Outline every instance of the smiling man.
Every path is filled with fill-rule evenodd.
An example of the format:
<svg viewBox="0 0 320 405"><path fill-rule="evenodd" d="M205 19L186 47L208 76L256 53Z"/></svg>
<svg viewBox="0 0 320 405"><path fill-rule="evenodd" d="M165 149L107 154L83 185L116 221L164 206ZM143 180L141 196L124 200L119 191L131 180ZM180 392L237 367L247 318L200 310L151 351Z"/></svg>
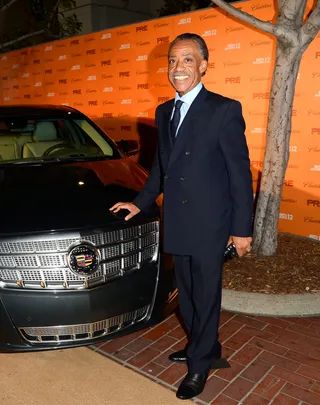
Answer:
<svg viewBox="0 0 320 405"><path fill-rule="evenodd" d="M244 133L245 127L241 106L239 102L206 90L201 81L206 72L209 56L207 45L201 37L195 34L187 33L179 36L170 44L168 55L168 75L170 83L176 91L175 98L157 107L156 114L156 124L158 131L158 147L149 177L143 189L133 202L115 204L110 210L117 212L121 209L128 209L127 221L142 210L148 210L160 193L164 192L164 251L174 254L176 280L178 285L180 308L188 334L188 343L185 349L170 355L171 361L188 363L188 373L178 388L177 397L181 399L189 399L203 392L210 369L219 367L217 360L221 358L221 345L219 341L218 329L221 306L222 274L225 248L229 239L233 241L240 257L251 250L253 189L248 150Z"/></svg>

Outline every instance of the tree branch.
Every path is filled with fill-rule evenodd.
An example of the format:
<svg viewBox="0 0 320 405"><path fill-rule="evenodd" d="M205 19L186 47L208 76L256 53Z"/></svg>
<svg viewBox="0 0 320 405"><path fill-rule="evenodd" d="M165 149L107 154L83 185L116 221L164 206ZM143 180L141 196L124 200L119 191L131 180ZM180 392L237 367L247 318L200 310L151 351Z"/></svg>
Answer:
<svg viewBox="0 0 320 405"><path fill-rule="evenodd" d="M307 3L307 0L304 0L300 2L302 3L297 4L297 8L298 8L296 16L297 22L300 24L304 23L303 22L304 15Z"/></svg>
<svg viewBox="0 0 320 405"><path fill-rule="evenodd" d="M57 1L54 7L52 12L51 17L51 19L58 8L61 1L62 0L57 0Z"/></svg>
<svg viewBox="0 0 320 405"><path fill-rule="evenodd" d="M54 16L59 6L61 0L57 0L57 1L50 15L48 22L48 29L50 29L51 23Z"/></svg>
<svg viewBox="0 0 320 405"><path fill-rule="evenodd" d="M261 20L247 13L242 11L227 3L223 0L211 0L211 2L215 4L230 14L234 17L259 29L263 31L271 34L276 36L280 36L280 31L278 26L273 24L266 21Z"/></svg>
<svg viewBox="0 0 320 405"><path fill-rule="evenodd" d="M5 5L0 9L0 13L4 12L8 9L15 3L19 0L11 0L10 2Z"/></svg>
<svg viewBox="0 0 320 405"><path fill-rule="evenodd" d="M43 34L45 31L46 30L42 30L34 32L22 36L18 38L0 45L0 50L8 46L14 45L15 43L20 42L24 40L32 37L35 36Z"/></svg>
<svg viewBox="0 0 320 405"><path fill-rule="evenodd" d="M310 16L303 26L301 27L300 31L302 43L304 46L310 43L316 36L320 29L320 0L318 0L316 5Z"/></svg>

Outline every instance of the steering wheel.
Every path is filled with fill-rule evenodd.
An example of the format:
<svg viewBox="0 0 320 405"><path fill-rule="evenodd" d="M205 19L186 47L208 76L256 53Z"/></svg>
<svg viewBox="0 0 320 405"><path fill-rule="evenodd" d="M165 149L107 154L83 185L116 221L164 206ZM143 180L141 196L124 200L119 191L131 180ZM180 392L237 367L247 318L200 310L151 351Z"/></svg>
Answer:
<svg viewBox="0 0 320 405"><path fill-rule="evenodd" d="M50 147L44 152L42 156L47 156L51 154L51 153L57 149L65 148L69 148L74 149L73 145L72 145L69 143L60 143L55 145L54 145Z"/></svg>

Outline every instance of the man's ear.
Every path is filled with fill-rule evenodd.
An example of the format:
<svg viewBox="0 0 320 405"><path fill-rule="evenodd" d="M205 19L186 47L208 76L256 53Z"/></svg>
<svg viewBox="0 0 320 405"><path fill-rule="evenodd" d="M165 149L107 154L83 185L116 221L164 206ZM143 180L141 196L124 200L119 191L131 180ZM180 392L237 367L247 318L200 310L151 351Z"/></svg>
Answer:
<svg viewBox="0 0 320 405"><path fill-rule="evenodd" d="M200 70L201 74L205 73L207 69L208 63L208 61L204 60L203 59L200 65Z"/></svg>

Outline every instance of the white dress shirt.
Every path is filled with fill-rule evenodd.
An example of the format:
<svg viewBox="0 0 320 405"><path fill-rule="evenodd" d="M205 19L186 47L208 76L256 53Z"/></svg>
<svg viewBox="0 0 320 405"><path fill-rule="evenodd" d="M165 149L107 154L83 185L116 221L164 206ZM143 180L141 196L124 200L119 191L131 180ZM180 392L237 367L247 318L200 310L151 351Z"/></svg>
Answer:
<svg viewBox="0 0 320 405"><path fill-rule="evenodd" d="M175 102L180 99L183 103L180 109L180 113L181 115L179 124L177 128L176 136L183 121L192 103L201 90L203 86L201 82L191 90L181 97L180 97L178 93L176 93L175 98ZM175 107L173 107L171 118L172 119L174 112Z"/></svg>

